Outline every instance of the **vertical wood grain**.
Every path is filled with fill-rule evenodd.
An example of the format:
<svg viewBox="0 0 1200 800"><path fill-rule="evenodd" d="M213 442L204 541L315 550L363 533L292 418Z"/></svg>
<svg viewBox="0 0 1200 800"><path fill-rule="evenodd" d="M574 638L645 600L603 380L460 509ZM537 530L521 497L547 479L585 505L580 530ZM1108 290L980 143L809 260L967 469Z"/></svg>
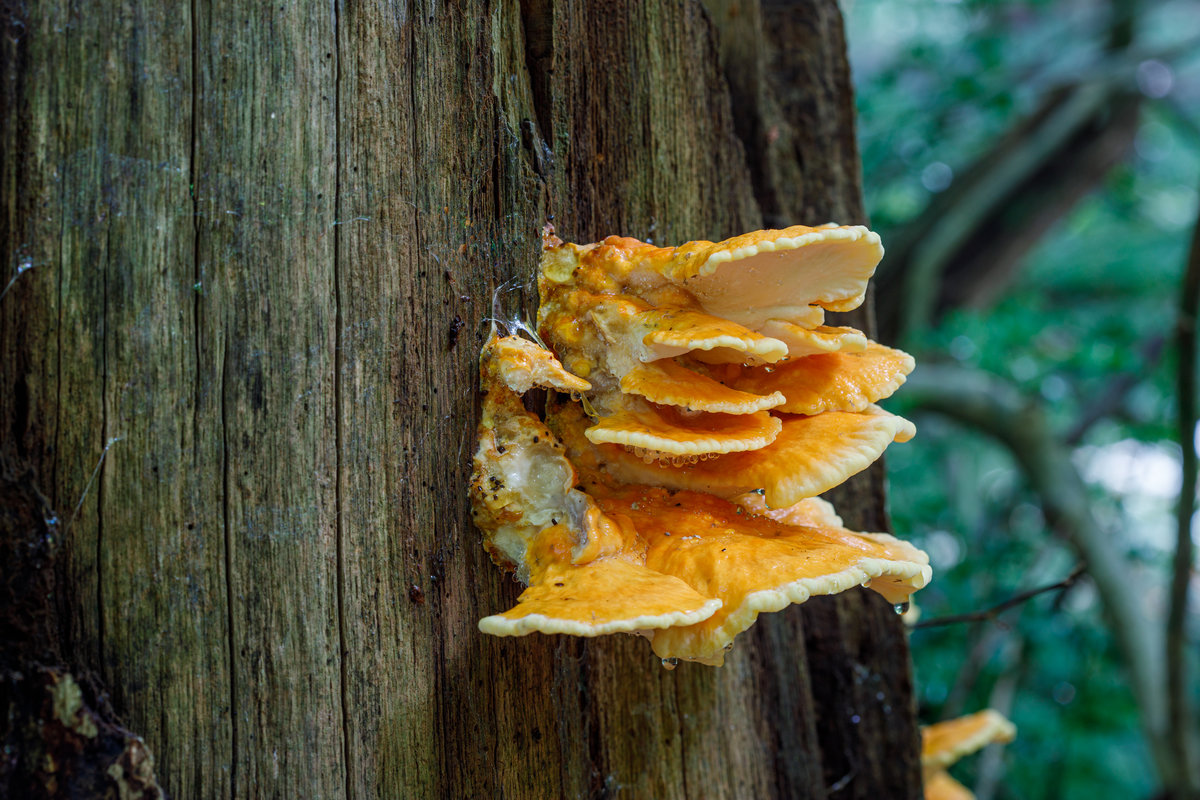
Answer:
<svg viewBox="0 0 1200 800"><path fill-rule="evenodd" d="M341 511L346 649L345 676L346 699L354 720L348 728L351 797L383 796L402 790L423 797L437 796L439 726L434 704L439 598L432 555L429 469L431 398L423 397L420 408L411 404L430 367L442 360L450 344L442 301L459 302L441 269L431 277L419 275L421 227L431 208L419 195L414 88L415 10L407 3L375 5L338 4L338 36L339 192L336 235L338 264L339 440ZM422 334L424 310L432 300L444 328L434 342ZM465 294L470 276L460 275ZM426 297L432 284L437 300ZM459 331L467 343L473 334Z"/></svg>
<svg viewBox="0 0 1200 800"><path fill-rule="evenodd" d="M39 2L6 7L4 131L5 262L23 272L0 303L5 442L36 468L41 486L50 494L66 537L67 592L59 599L70 619L62 649L109 684L112 700L155 746L160 768L172 775L180 794L220 795L229 784L229 677L225 657L213 644L226 638L219 478L211 460L196 457L197 441L211 435L196 407L191 170L192 26L186 7L181 17L154 3L123 2L97 15L84 4Z"/></svg>
<svg viewBox="0 0 1200 800"><path fill-rule="evenodd" d="M80 175L71 195L96 191L93 229L85 225L80 233L102 244L97 263L85 255L73 263L103 273L103 375L94 391L102 398L102 445L108 448L92 489L99 507L96 545L100 670L114 702L155 746L161 770L174 776L180 793L219 794L228 787L230 710L228 659L213 644L228 638L219 478L213 450L203 446L217 434L214 416L204 410L197 395L195 237L192 194L193 19L151 2L119 4L87 30L93 14L82 9L74 24L81 52L97 60L99 87L79 86L79 103L97 99L93 148L84 162L96 166L96 176ZM64 295L87 305L97 299L64 286Z"/></svg>
<svg viewBox="0 0 1200 800"><path fill-rule="evenodd" d="M220 493L213 498L222 507L229 637L221 644L231 664L232 788L234 796L340 797L345 787L338 583L335 358L337 308L334 239L336 179L335 42L332 9L319 3L197 3L196 200L200 391L219 418L220 461L205 466L220 477Z"/></svg>

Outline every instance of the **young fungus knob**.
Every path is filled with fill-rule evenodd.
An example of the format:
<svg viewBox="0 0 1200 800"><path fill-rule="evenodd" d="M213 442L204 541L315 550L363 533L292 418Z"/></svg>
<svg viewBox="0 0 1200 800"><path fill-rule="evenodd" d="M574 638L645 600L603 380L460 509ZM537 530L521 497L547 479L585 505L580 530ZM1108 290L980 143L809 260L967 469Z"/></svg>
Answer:
<svg viewBox="0 0 1200 800"><path fill-rule="evenodd" d="M921 762L924 775L926 800L973 800L975 794L949 775L947 769L961 758L994 743L1010 743L1016 736L1016 727L999 712L992 709L986 709L976 713L934 724L922 728L922 749Z"/></svg>

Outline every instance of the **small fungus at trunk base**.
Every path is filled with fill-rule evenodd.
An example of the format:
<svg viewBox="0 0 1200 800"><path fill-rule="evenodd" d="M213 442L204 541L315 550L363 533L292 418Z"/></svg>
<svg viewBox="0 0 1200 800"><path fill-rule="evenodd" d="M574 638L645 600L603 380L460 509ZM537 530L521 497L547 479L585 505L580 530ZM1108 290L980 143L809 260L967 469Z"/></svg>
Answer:
<svg viewBox="0 0 1200 800"><path fill-rule="evenodd" d="M916 433L912 424L873 405L894 393L914 366L910 355L871 342L857 329L824 326L824 312L857 308L883 251L877 235L861 227L795 227L741 235L719 243L699 241L668 249L618 236L585 246L563 243L546 228L539 280L538 341L493 334L481 353L482 414L471 486L473 515L490 556L528 586L511 610L482 619L480 629L488 634L566 633L585 637L633 631L645 636L664 665L686 660L720 666L736 635L751 626L759 613L865 585L899 605L931 579L927 555L890 535L849 531L829 504L815 497L869 466L892 441L906 441ZM543 417L526 409L520 396L535 386L554 390Z"/></svg>
<svg viewBox="0 0 1200 800"><path fill-rule="evenodd" d="M1016 727L999 712L992 709L986 709L975 713L927 726L922 729L922 764L926 800L973 800L975 794L949 775L947 769L961 758L994 743L1010 743L1016 736Z"/></svg>

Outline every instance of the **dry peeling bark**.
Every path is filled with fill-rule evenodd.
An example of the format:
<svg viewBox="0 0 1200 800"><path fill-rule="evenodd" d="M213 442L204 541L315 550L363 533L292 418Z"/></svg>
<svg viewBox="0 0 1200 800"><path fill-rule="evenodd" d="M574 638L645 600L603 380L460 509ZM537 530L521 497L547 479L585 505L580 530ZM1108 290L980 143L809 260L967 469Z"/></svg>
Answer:
<svg viewBox="0 0 1200 800"><path fill-rule="evenodd" d="M0 303L0 431L64 516L62 651L103 678L124 721L143 736L170 796L919 797L921 781L906 641L891 608L860 590L767 617L739 642L724 668L659 669L640 642L536 636L504 641L478 634L476 620L512 604L520 588L493 568L469 522L465 491L477 412L476 359L489 315L529 312L541 223L578 242L617 232L665 243L728 236L778 222L862 221L840 16L832 0L780 4L671 2L311 3L118 2L103 15L66 0L6 3L0 53L0 241L12 287ZM873 471L834 498L850 526L883 529L881 477Z"/></svg>

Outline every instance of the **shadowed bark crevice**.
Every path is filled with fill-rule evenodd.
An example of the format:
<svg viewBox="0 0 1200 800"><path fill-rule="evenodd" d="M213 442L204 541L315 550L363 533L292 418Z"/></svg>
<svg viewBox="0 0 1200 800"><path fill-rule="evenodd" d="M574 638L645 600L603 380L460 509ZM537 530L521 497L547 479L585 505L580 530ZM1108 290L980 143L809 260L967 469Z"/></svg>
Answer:
<svg viewBox="0 0 1200 800"><path fill-rule="evenodd" d="M0 563L5 564L0 588L0 654L0 737L5 755L0 761L0 796L18 798L91 798L113 794L137 800L156 800L163 796L154 775L154 760L141 739L118 723L98 678L85 668L65 662L60 647L61 626L56 602L63 575L56 560L63 542L61 521L34 484L33 470L0 456Z"/></svg>

